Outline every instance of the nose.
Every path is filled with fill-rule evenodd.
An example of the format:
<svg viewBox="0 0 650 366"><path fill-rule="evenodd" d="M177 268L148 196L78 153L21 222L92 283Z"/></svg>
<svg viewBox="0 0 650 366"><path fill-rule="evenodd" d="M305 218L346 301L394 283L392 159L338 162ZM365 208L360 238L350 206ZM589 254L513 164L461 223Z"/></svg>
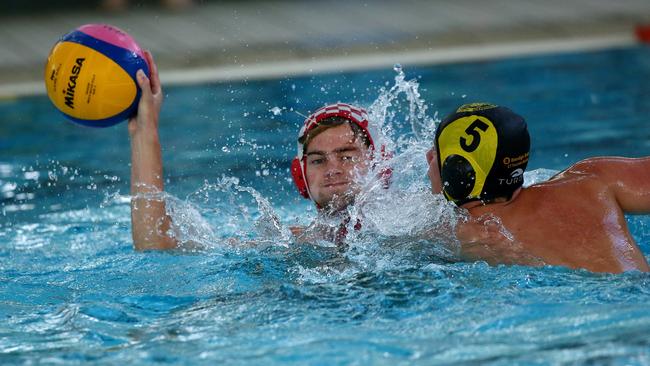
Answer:
<svg viewBox="0 0 650 366"><path fill-rule="evenodd" d="M338 160L340 159L332 158L334 159L327 159L326 174L329 176L339 175L343 173L342 164L342 162Z"/></svg>

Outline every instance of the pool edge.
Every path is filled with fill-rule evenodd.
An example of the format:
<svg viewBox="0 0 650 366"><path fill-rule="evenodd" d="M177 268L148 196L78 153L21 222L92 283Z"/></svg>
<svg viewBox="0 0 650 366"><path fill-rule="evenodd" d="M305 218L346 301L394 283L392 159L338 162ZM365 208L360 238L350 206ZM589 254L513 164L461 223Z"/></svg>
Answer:
<svg viewBox="0 0 650 366"><path fill-rule="evenodd" d="M389 52L354 55L343 55L313 59L300 59L232 66L205 67L190 69L176 69L166 70L161 73L161 81L166 86L199 84L203 83L248 80L274 79L283 77L335 72L355 71L369 69L391 68L396 62L405 67L419 65L430 65L461 62L466 62L532 55L586 51L632 46L639 43L633 33L622 33L605 36L509 42L494 44L467 45L448 48L423 49L401 52ZM0 84L0 99L12 99L20 97L46 94L42 80L14 83Z"/></svg>

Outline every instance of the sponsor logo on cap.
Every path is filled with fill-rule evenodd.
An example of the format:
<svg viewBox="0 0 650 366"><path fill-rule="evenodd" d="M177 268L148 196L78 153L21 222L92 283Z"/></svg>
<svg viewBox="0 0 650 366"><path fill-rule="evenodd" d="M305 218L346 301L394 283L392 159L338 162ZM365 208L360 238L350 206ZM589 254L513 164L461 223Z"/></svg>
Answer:
<svg viewBox="0 0 650 366"><path fill-rule="evenodd" d="M528 152L527 152L523 154L515 157L504 157L502 161L504 166L507 168L513 168L519 166L528 162L529 154Z"/></svg>
<svg viewBox="0 0 650 366"><path fill-rule="evenodd" d="M510 178L499 179L499 185L509 185L518 184L523 182L523 173L524 173L523 169L519 168L517 169L516 169L510 173Z"/></svg>

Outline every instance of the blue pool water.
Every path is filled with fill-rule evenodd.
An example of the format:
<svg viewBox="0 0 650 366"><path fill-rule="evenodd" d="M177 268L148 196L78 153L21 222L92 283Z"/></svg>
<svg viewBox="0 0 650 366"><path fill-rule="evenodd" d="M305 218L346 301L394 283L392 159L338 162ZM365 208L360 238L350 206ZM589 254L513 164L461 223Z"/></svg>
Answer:
<svg viewBox="0 0 650 366"><path fill-rule="evenodd" d="M169 204L182 235L206 244L206 249L159 253L134 253L130 236L129 185L129 145L125 123L106 130L83 128L63 121L44 96L0 101L0 364L9 364L281 364L351 364L404 365L466 363L509 364L650 364L650 275L638 273L610 275L556 267L488 266L483 263L462 263L445 256L438 243L409 240L408 231L430 219L425 213L404 209L421 205L426 188L424 152L431 140L418 126L442 116L460 103L481 100L509 106L527 118L532 136L531 179L549 176L543 169L557 170L592 155L644 156L650 154L650 47L631 48L404 69L407 79L417 79L420 98L402 93L391 105L385 123L399 136L393 198L400 201L390 215L373 212L375 227L353 237L346 253L322 244L296 245L264 220L275 214L284 226L309 223L316 211L295 192L287 174L302 116L322 104L342 100L369 106L396 84L393 70L168 88L160 124ZM630 228L647 257L650 253L650 217L629 216ZM233 248L225 244L230 237L258 241L259 246ZM409 113L409 99L427 103L426 117Z"/></svg>

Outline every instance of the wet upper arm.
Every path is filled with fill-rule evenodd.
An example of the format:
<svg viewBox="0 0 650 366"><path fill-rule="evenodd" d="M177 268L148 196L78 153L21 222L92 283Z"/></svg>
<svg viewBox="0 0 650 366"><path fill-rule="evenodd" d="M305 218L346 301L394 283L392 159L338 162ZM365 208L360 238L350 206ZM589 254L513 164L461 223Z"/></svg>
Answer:
<svg viewBox="0 0 650 366"><path fill-rule="evenodd" d="M597 178L600 183L605 185L608 191L612 193L623 211L629 213L650 213L650 157L638 158L604 157L589 159L579 162L570 169L577 172L591 173Z"/></svg>

